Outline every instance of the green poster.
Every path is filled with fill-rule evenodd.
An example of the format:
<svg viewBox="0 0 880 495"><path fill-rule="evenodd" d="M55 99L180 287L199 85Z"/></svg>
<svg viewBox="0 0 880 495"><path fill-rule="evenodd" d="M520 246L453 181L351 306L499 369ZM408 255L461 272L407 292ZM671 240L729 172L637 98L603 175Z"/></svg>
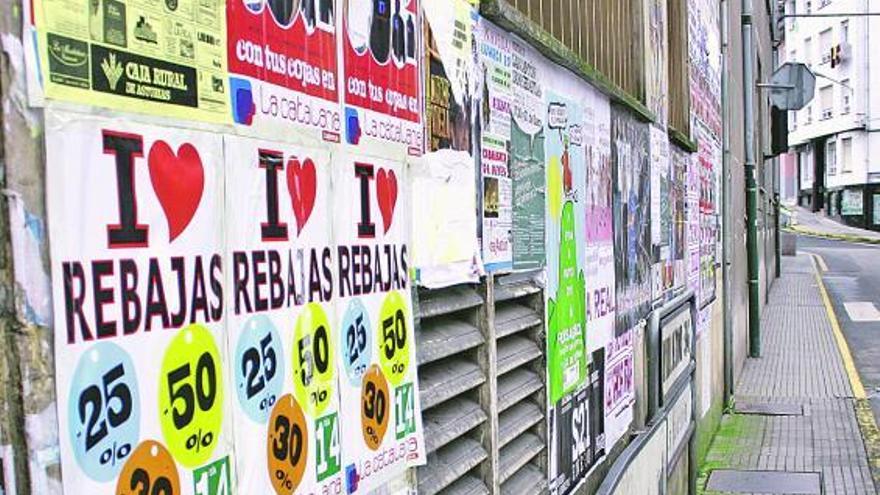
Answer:
<svg viewBox="0 0 880 495"><path fill-rule="evenodd" d="M539 268L544 265L545 253L544 243L545 227L544 141L545 141L543 130L532 135L522 130L515 120L512 120L511 139L511 170L513 185L513 267L518 270Z"/></svg>
<svg viewBox="0 0 880 495"><path fill-rule="evenodd" d="M556 293L548 302L548 371L550 375L550 398L553 405L564 396L573 391L583 383L586 375L584 322L585 318L585 283L583 271L578 269L577 260L577 239L575 228L574 201L566 200L562 208L559 233L558 284Z"/></svg>

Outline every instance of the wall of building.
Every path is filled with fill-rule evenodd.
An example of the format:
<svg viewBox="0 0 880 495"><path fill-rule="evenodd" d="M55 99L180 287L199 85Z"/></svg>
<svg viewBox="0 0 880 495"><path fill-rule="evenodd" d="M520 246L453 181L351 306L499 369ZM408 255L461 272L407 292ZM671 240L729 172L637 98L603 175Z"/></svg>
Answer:
<svg viewBox="0 0 880 495"><path fill-rule="evenodd" d="M105 43L88 41L101 50L117 51L93 62L93 74L57 72L47 42L50 0L4 10L2 190L6 209L0 211L0 466L7 489L19 495L107 492L132 481L138 470L168 481L178 492L217 495L225 483L234 493L288 493L297 488L432 494L452 485L480 487L493 494L515 485L527 492L590 493L607 481L620 455L650 419L646 326L665 303L693 291L696 450L704 453L723 409L725 364L738 376L749 354L742 87L755 82L743 80L739 1L690 0L690 38L707 40L705 53L691 54L692 99L699 101L689 134L670 139L664 116L668 87L662 77L648 83L645 95L624 95L505 2L453 1L453 8L405 0L399 30L385 42L370 36L357 45L358 33L330 41L312 37L342 28L342 21L354 22L346 2L316 2L335 6L339 19L311 10L296 21L318 23L295 36L333 52L319 81L325 90L336 77L339 93L298 87L289 79L243 68L248 54L232 44L218 79L209 75L219 67L194 69L212 83L201 88L208 93L230 85L236 90L224 100L200 99L189 108L84 89L69 77L126 79L122 88L131 89L154 77L182 92L178 78L162 79L160 59L125 63L130 67L119 74L115 63L128 54ZM104 318L104 303L87 303L81 321L70 318L75 281L98 286L114 277L97 273L92 278L64 272L75 265L99 266L116 259L120 272L138 266L149 274L155 256L171 275L176 261L204 256L222 261L203 274L248 266L237 261L242 252L282 253L303 246L330 253L307 271L316 278L290 306L238 311L231 279L220 277L202 282L221 304L186 314L195 327L154 316L156 328L123 332ZM371 293L335 295L333 254L378 242L398 250L400 275ZM246 329L274 329L283 337L276 353L285 377L265 403L238 392L248 387ZM774 278L774 160L760 160L761 292L766 295ZM164 384L187 366L201 369L190 388L199 394L198 429L182 431L174 401L157 401ZM645 13L646 67L663 68L667 63L666 1L632 3ZM304 342L318 342L323 319L337 329L336 375L305 365ZM313 438L329 428L337 433L296 459L272 449L285 421ZM132 242L113 247L108 233L124 222L127 200L148 230L153 248L148 252ZM190 170L194 149L205 194L193 207L189 197L162 181L174 175L163 164ZM756 48L750 55L766 81L772 68L769 13L756 3ZM130 154L133 167L149 162L130 180L134 192L126 197L124 167L115 167L113 137L143 140L144 150ZM722 185L729 186L729 292L725 294L720 257ZM202 43L229 43L253 16L274 14L241 10ZM281 100L303 103L341 118L291 122ZM106 396L108 433L104 438L88 430L87 406ZM140 380L126 378L118 403L138 420L110 408L113 374L131 364ZM225 376L221 414L200 380L212 380L208 360ZM368 393L394 393L384 422L363 406ZM769 112L764 100L755 116L757 157L766 150ZM357 312L372 324L363 329L375 345L374 354L358 361ZM390 358L387 313L398 316L403 334ZM397 60L394 66L366 68L357 61L364 52ZM725 363L724 298L729 301L732 363ZM118 322L130 316L130 298L122 305L105 303ZM185 345L216 340L216 354L193 352ZM357 94L360 82L367 88L395 83L394 92ZM258 255L253 268L254 303L261 299ZM412 98L384 107L376 102L407 92ZM82 321L113 336L95 340ZM270 383L268 344L263 344L266 383ZM91 174L100 165L124 175ZM726 74L727 100L721 99L721 74ZM402 133L374 134L388 124ZM721 160L727 159L730 176L722 177ZM169 295L185 286L166 282Z"/></svg>

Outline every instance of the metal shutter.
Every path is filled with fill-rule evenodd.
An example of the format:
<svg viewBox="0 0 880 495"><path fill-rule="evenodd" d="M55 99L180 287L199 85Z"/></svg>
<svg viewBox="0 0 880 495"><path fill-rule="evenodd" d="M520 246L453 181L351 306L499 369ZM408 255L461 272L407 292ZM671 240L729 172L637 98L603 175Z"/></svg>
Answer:
<svg viewBox="0 0 880 495"><path fill-rule="evenodd" d="M415 299L420 391L425 440L428 456L426 465L418 468L418 492L425 495L444 494L489 494L489 490L483 481L484 465L489 456L490 446L487 426L488 408L480 401L481 389L486 386L488 374L481 364L480 353L485 353L485 338L481 323L484 307L484 299L478 292L479 286L464 285L438 290L420 289Z"/></svg>

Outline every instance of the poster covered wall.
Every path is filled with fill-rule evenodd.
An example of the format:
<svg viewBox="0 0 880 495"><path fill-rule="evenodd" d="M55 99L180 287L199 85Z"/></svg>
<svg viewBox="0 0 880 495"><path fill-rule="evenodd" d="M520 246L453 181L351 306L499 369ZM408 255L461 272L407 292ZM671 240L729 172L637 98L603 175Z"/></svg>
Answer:
<svg viewBox="0 0 880 495"><path fill-rule="evenodd" d="M369 144L378 150L389 152L388 144L395 144L411 155L420 155L423 150L423 138L421 46L421 25L419 0L372 1L368 0L343 0L341 53L343 104L343 114L346 143L353 145Z"/></svg>
<svg viewBox="0 0 880 495"><path fill-rule="evenodd" d="M61 459L66 493L137 493L150 490L187 494L228 492L233 482L231 391L233 378L227 373L226 320L228 313L224 291L222 138L218 135L51 112L47 118L47 197L52 256L56 374Z"/></svg>
<svg viewBox="0 0 880 495"><path fill-rule="evenodd" d="M231 112L234 123L244 127L250 127L258 134L289 132L293 129L314 130L323 139L332 142L340 142L343 125L339 103L339 91L336 2L329 0L306 0L290 3L267 0L228 0L226 14L228 33L226 48L228 53Z"/></svg>
<svg viewBox="0 0 880 495"><path fill-rule="evenodd" d="M584 148L584 114L582 105L589 93L579 84L562 71L554 73L555 86L544 91L546 110L545 131L546 215L546 304L547 326L546 349L547 354L549 457L548 465L551 493L570 493L592 462L589 414L592 390L586 386L589 360L586 351L586 289L584 269L585 259L585 209L583 185L586 181L586 154Z"/></svg>
<svg viewBox="0 0 880 495"><path fill-rule="evenodd" d="M675 291L684 288L687 283L686 268L687 236L687 206L688 185L687 181L689 164L691 160L691 155L683 150L673 146L671 160L671 168L670 197L672 229L671 235L673 275L673 280L672 284Z"/></svg>
<svg viewBox="0 0 880 495"><path fill-rule="evenodd" d="M611 115L612 161L614 168L614 217L616 305L616 331L618 335L634 327L650 311L651 289L651 181L649 143L649 126L640 122L624 110L613 106Z"/></svg>
<svg viewBox="0 0 880 495"><path fill-rule="evenodd" d="M223 0L153 2L144 0L32 0L25 3L26 29L35 43L27 43L29 69L40 76L30 78L29 94L33 103L40 103L44 97L103 107L143 112L184 119L195 119L212 122L228 122L228 94L226 44L226 8Z"/></svg>
<svg viewBox="0 0 880 495"><path fill-rule="evenodd" d="M508 46L511 59L511 76L512 98L510 107L511 117L511 164L513 183L513 268L518 269L535 269L545 265L545 198L546 194L545 173L545 117L543 77L539 63L541 56L520 41L514 41Z"/></svg>
<svg viewBox="0 0 880 495"><path fill-rule="evenodd" d="M594 91L585 108L584 134L586 157L586 182L584 186L586 245L585 277L586 289L587 348L590 353L604 347L614 335L616 306L615 279L615 261L613 226L613 198L611 146L610 138L611 110L608 98Z"/></svg>
<svg viewBox="0 0 880 495"><path fill-rule="evenodd" d="M248 490L263 493L365 493L398 478L425 459L409 291L409 210L400 206L410 184L402 163L337 154L287 144L50 112L47 138L49 211L55 296L57 381L65 490L74 493L172 493L216 495ZM82 150L71 159L60 150ZM358 199L338 204L335 196Z"/></svg>
<svg viewBox="0 0 880 495"><path fill-rule="evenodd" d="M699 183L699 232L700 280L698 301L702 306L714 300L716 285L716 243L719 235L717 202L718 186L719 179L716 167L721 163L721 150L719 144L708 128L698 121L697 123L698 149L697 155Z"/></svg>
<svg viewBox="0 0 880 495"><path fill-rule="evenodd" d="M652 300L656 304L660 304L671 296L671 291L673 286L672 231L673 222L672 215L673 211L671 189L671 149L675 146L670 146L666 131L655 126L651 126L651 139L650 143L651 163L651 233L652 255Z"/></svg>
<svg viewBox="0 0 880 495"><path fill-rule="evenodd" d="M347 493L369 493L403 474L406 468L425 463L425 448L422 429L413 323L409 281L408 212L399 201L409 183L404 164L387 160L370 159L339 153L333 157L333 193L342 198L359 198L335 207L333 218L333 235L337 246L335 259L330 262L338 268L338 280L331 285L336 295L335 313L340 350L336 355L340 408L341 438L345 439L341 467L343 471Z"/></svg>
<svg viewBox="0 0 880 495"><path fill-rule="evenodd" d="M461 283L476 283L483 270L478 236L477 207L478 203L477 172L477 156L480 148L474 144L474 56L473 52L476 11L468 1L458 0L450 4L431 2L424 5L424 21L426 28L425 62L426 66L426 155L409 160L412 184L410 199L413 217L418 221L411 222L412 262L416 282L427 287L435 288Z"/></svg>
<svg viewBox="0 0 880 495"><path fill-rule="evenodd" d="M513 69L511 51L513 44L510 35L483 19L479 19L477 24L475 72L472 77L476 86L475 125L478 136L479 180L479 191L482 201L481 217L482 221L481 230L483 245L483 259L488 271L509 270L515 266L515 248L516 242L513 221L516 190L513 183L513 176L516 163L512 151L511 124L512 85Z"/></svg>
<svg viewBox="0 0 880 495"><path fill-rule="evenodd" d="M605 441L607 446L613 446L628 430L634 418L635 390L634 373L634 344L633 340L639 327L621 334L612 340L605 349L604 392Z"/></svg>
<svg viewBox="0 0 880 495"><path fill-rule="evenodd" d="M323 266L336 257L332 247L329 156L328 152L245 138L225 139L227 261L226 287L230 288L228 312L230 390L234 390L235 443L239 486L257 493L284 493L286 485L307 494L342 490L340 430L336 368L331 363L344 342L333 317L332 279L311 267Z"/></svg>

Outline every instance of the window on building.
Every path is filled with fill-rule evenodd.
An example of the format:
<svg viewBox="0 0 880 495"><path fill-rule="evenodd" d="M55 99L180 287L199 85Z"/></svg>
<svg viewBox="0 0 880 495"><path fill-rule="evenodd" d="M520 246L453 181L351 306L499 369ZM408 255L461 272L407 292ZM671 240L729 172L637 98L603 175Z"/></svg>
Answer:
<svg viewBox="0 0 880 495"><path fill-rule="evenodd" d="M845 20L841 22L840 29L840 43L848 43L849 37L849 20Z"/></svg>
<svg viewBox="0 0 880 495"><path fill-rule="evenodd" d="M812 67L813 62L812 39L811 37L807 37L804 42L804 63L810 67Z"/></svg>
<svg viewBox="0 0 880 495"><path fill-rule="evenodd" d="M819 48L821 55L821 63L824 64L829 63L831 59L832 37L832 30L833 29L829 28L819 33Z"/></svg>
<svg viewBox="0 0 880 495"><path fill-rule="evenodd" d="M841 141L841 172L847 173L852 171L852 138L843 138Z"/></svg>
<svg viewBox="0 0 880 495"><path fill-rule="evenodd" d="M805 112L804 119L804 125L808 125L812 123L812 105L807 105L803 111Z"/></svg>
<svg viewBox="0 0 880 495"><path fill-rule="evenodd" d="M844 115L849 114L850 110L851 96L853 92L849 79L845 79L841 81L840 92L841 90L841 114Z"/></svg>
<svg viewBox="0 0 880 495"><path fill-rule="evenodd" d="M836 175L837 173L836 146L836 142L832 140L828 140L826 144L825 156L827 175Z"/></svg>
<svg viewBox="0 0 880 495"><path fill-rule="evenodd" d="M831 85L820 88L820 120L826 120L831 118L833 114L833 86Z"/></svg>
<svg viewBox="0 0 880 495"><path fill-rule="evenodd" d="M790 130L793 131L797 129L797 111L790 111L789 114Z"/></svg>
<svg viewBox="0 0 880 495"><path fill-rule="evenodd" d="M804 183L812 180L813 170L812 155L809 147L800 152L801 177Z"/></svg>
<svg viewBox="0 0 880 495"><path fill-rule="evenodd" d="M806 0L805 3L805 12L808 14L812 13L812 1L810 0Z"/></svg>

